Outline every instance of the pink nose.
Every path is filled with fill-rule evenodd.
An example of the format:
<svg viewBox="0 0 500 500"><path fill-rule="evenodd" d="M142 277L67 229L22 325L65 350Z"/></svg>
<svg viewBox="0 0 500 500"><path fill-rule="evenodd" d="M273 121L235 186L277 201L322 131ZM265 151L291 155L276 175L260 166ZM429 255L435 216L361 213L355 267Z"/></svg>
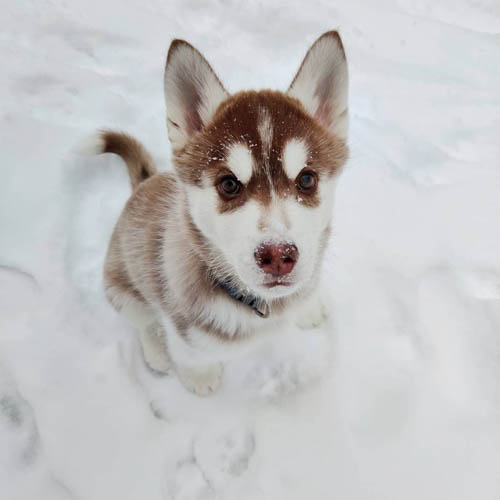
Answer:
<svg viewBox="0 0 500 500"><path fill-rule="evenodd" d="M298 251L296 246L292 244L284 243L282 244L264 244L260 246L255 253L255 258L258 265L264 272L276 277L281 277L291 272L295 265L298 257Z"/></svg>

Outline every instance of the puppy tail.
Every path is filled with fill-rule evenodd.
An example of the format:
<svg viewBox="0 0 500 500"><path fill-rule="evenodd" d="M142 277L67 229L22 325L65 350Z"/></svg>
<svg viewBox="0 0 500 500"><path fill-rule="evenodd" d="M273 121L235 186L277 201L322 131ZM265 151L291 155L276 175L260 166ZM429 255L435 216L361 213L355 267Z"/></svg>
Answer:
<svg viewBox="0 0 500 500"><path fill-rule="evenodd" d="M77 147L77 152L86 155L108 153L113 153L119 155L127 165L133 190L142 182L155 174L157 171L152 158L143 145L137 140L126 133L107 130L103 130L88 138Z"/></svg>

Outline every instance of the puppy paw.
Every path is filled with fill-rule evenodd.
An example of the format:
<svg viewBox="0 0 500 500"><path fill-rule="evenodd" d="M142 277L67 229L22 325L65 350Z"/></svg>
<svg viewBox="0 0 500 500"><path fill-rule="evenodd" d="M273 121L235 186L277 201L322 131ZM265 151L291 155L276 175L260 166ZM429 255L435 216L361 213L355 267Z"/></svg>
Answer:
<svg viewBox="0 0 500 500"><path fill-rule="evenodd" d="M222 363L217 363L194 368L183 366L177 366L177 374L182 383L189 391L201 396L207 396L215 392L219 388L222 379L223 367Z"/></svg>
<svg viewBox="0 0 500 500"><path fill-rule="evenodd" d="M308 303L301 312L296 322L297 326L302 329L308 329L315 328L321 325L325 320L329 316L323 303L319 298L315 298Z"/></svg>
<svg viewBox="0 0 500 500"><path fill-rule="evenodd" d="M153 323L140 330L140 339L142 346L145 361L150 368L158 372L164 373L168 372L170 364L165 339L160 327L157 323Z"/></svg>

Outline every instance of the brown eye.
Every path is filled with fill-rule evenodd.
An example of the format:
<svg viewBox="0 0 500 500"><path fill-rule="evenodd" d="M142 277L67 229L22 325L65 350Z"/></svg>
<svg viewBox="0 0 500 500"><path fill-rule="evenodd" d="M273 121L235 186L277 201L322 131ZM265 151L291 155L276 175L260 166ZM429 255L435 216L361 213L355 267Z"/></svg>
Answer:
<svg viewBox="0 0 500 500"><path fill-rule="evenodd" d="M239 193L241 186L240 182L233 176L226 176L221 179L217 185L217 189L219 193L223 196L228 197L234 197Z"/></svg>
<svg viewBox="0 0 500 500"><path fill-rule="evenodd" d="M297 177L296 182L297 188L302 191L309 191L313 190L316 186L317 182L316 176L313 172L309 171L304 171Z"/></svg>

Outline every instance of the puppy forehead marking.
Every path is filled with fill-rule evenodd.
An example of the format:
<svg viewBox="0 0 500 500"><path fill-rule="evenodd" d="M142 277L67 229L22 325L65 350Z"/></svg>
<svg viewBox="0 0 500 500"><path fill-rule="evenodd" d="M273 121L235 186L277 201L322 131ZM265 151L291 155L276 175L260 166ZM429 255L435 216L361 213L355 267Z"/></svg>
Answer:
<svg viewBox="0 0 500 500"><path fill-rule="evenodd" d="M307 164L308 155L309 153L308 148L304 140L296 138L293 138L286 143L283 150L283 163L286 174L291 179L295 179L300 172Z"/></svg>
<svg viewBox="0 0 500 500"><path fill-rule="evenodd" d="M271 149L273 140L273 126L270 112L265 108L263 107L260 109L258 125L257 126L261 141L262 145L262 153L266 160L268 160L271 153Z"/></svg>
<svg viewBox="0 0 500 500"><path fill-rule="evenodd" d="M231 170L241 183L247 184L252 176L253 166L253 159L252 154L246 144L238 143L230 146L229 150L226 157L228 168Z"/></svg>

